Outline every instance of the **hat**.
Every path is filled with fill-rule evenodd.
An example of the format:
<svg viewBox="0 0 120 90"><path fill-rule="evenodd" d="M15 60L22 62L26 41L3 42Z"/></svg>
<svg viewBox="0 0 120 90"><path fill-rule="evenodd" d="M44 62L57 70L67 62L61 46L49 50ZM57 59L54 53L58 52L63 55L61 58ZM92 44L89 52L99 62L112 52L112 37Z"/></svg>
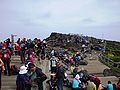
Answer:
<svg viewBox="0 0 120 90"><path fill-rule="evenodd" d="M26 74L28 70L27 71L27 67L23 66L21 66L20 69L19 74Z"/></svg>
<svg viewBox="0 0 120 90"><path fill-rule="evenodd" d="M80 78L79 74L78 73L75 77L75 79L79 80Z"/></svg>

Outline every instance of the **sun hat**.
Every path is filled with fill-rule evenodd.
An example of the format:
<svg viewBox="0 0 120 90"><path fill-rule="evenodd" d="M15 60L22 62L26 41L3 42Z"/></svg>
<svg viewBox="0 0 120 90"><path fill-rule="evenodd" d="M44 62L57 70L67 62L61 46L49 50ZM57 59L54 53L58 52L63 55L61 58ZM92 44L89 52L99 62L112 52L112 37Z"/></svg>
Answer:
<svg viewBox="0 0 120 90"><path fill-rule="evenodd" d="M19 75L20 74L26 74L28 70L27 71L27 67L25 67L24 65L20 67Z"/></svg>

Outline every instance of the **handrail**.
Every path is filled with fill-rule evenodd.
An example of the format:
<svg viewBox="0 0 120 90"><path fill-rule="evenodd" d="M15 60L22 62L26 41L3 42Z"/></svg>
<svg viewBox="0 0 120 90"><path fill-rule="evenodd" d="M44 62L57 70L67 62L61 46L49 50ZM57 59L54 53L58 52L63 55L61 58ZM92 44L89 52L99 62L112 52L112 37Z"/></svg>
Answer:
<svg viewBox="0 0 120 90"><path fill-rule="evenodd" d="M120 73L120 63L115 62L112 60L102 55L97 56L99 57L99 59L102 63L106 65L112 70L118 73Z"/></svg>

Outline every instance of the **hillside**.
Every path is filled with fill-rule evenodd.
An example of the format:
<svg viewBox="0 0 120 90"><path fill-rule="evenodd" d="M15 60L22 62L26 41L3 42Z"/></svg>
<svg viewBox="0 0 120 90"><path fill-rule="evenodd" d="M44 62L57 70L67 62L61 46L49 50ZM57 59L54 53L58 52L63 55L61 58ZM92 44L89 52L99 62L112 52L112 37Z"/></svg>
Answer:
<svg viewBox="0 0 120 90"><path fill-rule="evenodd" d="M47 43L49 47L63 47L67 49L71 49L71 48L75 50L76 51L81 49L82 45L83 44L87 45L91 47L91 46L96 50L105 50L105 56L107 56L109 58L114 60L115 58L115 61L120 61L120 56L119 58L120 54L120 42L112 41L105 40L103 41L102 39L98 39L93 37L84 36L76 34L65 34L53 32L48 38L46 38Z"/></svg>
<svg viewBox="0 0 120 90"><path fill-rule="evenodd" d="M70 44L72 44L72 46L77 45L78 44L85 43L86 40L88 43L92 43L93 45L97 45L104 44L105 41L107 46L106 48L108 48L106 49L113 48L117 50L120 50L120 42L112 41L105 40L104 43L102 39L98 39L93 37L84 36L77 34L65 34L53 32L54 33L50 33L52 34L47 38L46 39L46 40L50 46L71 46ZM54 44L51 43L54 42Z"/></svg>

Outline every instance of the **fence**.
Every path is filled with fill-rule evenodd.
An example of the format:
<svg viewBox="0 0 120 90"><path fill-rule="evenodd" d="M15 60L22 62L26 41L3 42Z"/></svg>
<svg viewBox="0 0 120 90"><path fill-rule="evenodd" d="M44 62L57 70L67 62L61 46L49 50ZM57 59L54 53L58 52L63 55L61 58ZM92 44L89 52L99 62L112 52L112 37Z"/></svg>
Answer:
<svg viewBox="0 0 120 90"><path fill-rule="evenodd" d="M99 59L102 63L106 65L113 71L117 73L120 73L120 62L115 62L112 60L102 55L99 55Z"/></svg>

